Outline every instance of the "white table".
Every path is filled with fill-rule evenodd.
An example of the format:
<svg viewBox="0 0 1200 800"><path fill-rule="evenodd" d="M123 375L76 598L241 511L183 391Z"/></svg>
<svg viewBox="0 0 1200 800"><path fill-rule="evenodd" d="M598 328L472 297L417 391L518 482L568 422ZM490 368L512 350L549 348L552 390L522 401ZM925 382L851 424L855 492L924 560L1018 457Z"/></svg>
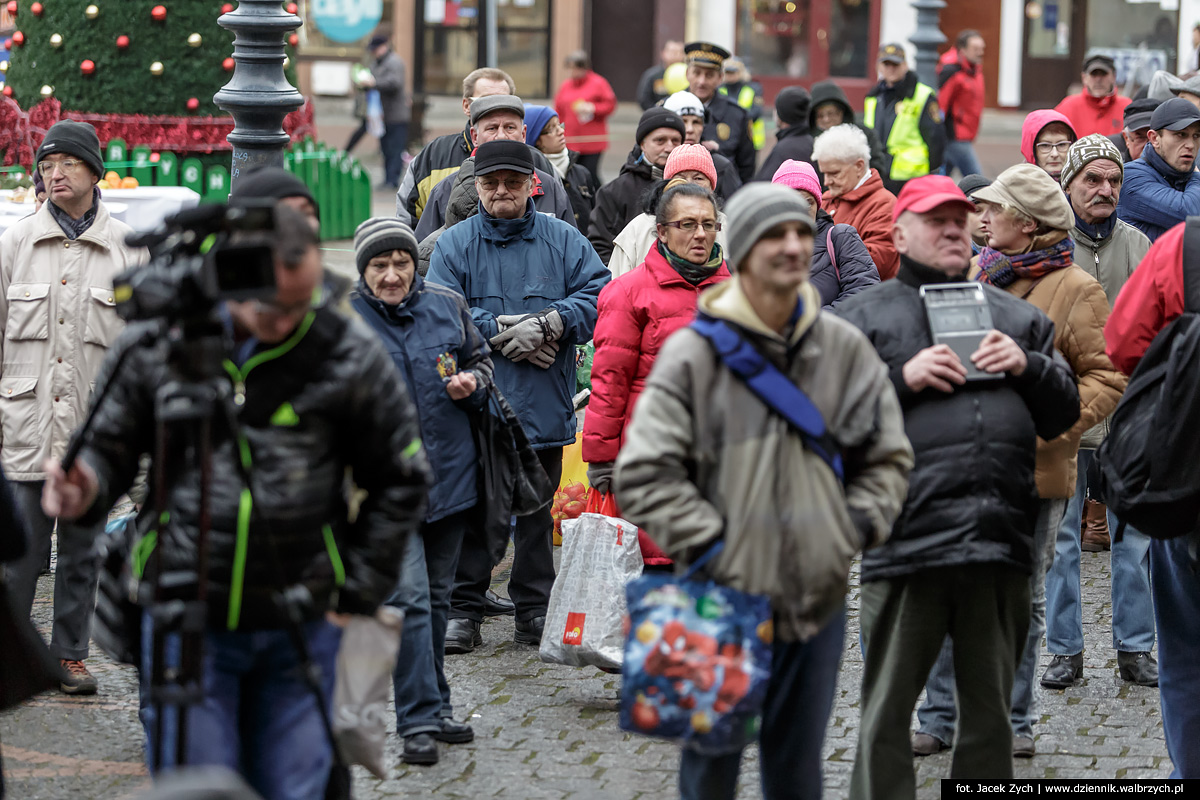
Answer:
<svg viewBox="0 0 1200 800"><path fill-rule="evenodd" d="M11 192L7 190L0 190L0 233L6 230L22 218L34 213L35 203L12 203L7 200ZM128 206L125 202L109 202L106 195L104 202L111 216L115 219L127 222Z"/></svg>
<svg viewBox="0 0 1200 800"><path fill-rule="evenodd" d="M182 187L168 187L148 186L135 189L112 189L102 190L102 199L113 214L113 206L120 204L126 207L121 219L137 232L146 232L154 230L164 219L181 211L197 206L201 196L193 190Z"/></svg>

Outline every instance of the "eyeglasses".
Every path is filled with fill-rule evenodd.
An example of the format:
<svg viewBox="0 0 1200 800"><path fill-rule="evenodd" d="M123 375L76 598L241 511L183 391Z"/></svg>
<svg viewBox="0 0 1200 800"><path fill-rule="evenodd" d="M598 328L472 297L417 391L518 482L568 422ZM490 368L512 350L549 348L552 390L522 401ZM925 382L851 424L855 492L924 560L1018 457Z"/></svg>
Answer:
<svg viewBox="0 0 1200 800"><path fill-rule="evenodd" d="M502 182L508 190L515 192L525 187L529 183L529 178L509 178L502 181L491 178L477 178L477 183L482 190L489 192L493 192L497 190Z"/></svg>
<svg viewBox="0 0 1200 800"><path fill-rule="evenodd" d="M1065 140L1057 142L1044 142L1035 144L1037 151L1041 154L1046 155L1052 152L1064 154L1069 150L1073 142Z"/></svg>
<svg viewBox="0 0 1200 800"><path fill-rule="evenodd" d="M721 223L708 221L701 223L691 220L678 220L661 223L663 225L677 229L687 233L694 233L698 227L703 229L704 233L712 233L719 232L722 228Z"/></svg>
<svg viewBox="0 0 1200 800"><path fill-rule="evenodd" d="M40 162L37 166L39 171L43 178L47 178L52 175L56 167L66 176L72 175L83 165L82 161L68 158L57 162L48 160Z"/></svg>

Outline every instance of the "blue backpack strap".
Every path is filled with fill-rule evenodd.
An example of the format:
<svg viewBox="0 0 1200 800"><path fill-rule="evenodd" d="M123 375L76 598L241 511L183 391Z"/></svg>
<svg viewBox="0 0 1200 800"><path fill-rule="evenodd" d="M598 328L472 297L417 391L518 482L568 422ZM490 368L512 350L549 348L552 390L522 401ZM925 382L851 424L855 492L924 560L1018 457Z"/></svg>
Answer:
<svg viewBox="0 0 1200 800"><path fill-rule="evenodd" d="M783 417L799 431L808 447L827 463L841 482L845 481L842 457L833 438L829 435L822 414L805 393L790 380L732 327L720 320L697 318L691 323L691 327L711 342L723 362L770 408Z"/></svg>

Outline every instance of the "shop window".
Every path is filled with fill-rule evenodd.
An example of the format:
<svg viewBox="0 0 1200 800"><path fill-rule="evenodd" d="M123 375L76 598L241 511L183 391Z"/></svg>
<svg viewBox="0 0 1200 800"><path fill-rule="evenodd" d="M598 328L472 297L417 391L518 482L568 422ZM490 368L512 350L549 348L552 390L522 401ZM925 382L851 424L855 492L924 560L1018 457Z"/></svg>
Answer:
<svg viewBox="0 0 1200 800"><path fill-rule="evenodd" d="M827 77L852 78L872 78L874 57L870 42L870 30L873 0L739 0L737 8L737 54L747 59L751 72L756 75L818 80Z"/></svg>
<svg viewBox="0 0 1200 800"><path fill-rule="evenodd" d="M833 77L860 78L873 78L875 54L870 47L871 0L836 0L832 4L832 14L829 41L829 75Z"/></svg>
<svg viewBox="0 0 1200 800"><path fill-rule="evenodd" d="M1116 65L1118 83L1123 85L1130 81L1139 86L1147 84L1155 70L1175 71L1177 65L1178 27L1179 16L1178 3L1171 0L1160 0L1156 2L1128 2L1124 0L1088 0L1087 50L1100 50L1112 56Z"/></svg>
<svg viewBox="0 0 1200 800"><path fill-rule="evenodd" d="M478 65L479 0L426 0L425 35L425 89L432 94L461 95L461 80ZM498 4L497 39L498 66L513 76L519 95L531 97L549 96L550 0L501 0Z"/></svg>
<svg viewBox="0 0 1200 800"><path fill-rule="evenodd" d="M382 23L391 23L394 11L394 0L361 0L356 3L341 5L325 0L299 0L299 13L303 23L298 32L301 42L301 52L305 55L362 57L365 45L373 31Z"/></svg>

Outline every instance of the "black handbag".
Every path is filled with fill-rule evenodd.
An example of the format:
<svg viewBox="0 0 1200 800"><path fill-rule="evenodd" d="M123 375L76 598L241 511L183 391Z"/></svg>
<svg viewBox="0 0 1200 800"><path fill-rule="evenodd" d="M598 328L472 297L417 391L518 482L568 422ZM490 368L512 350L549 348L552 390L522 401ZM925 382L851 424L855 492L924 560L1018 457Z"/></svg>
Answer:
<svg viewBox="0 0 1200 800"><path fill-rule="evenodd" d="M61 679L61 669L56 659L52 657L45 642L28 616L17 612L2 574L0 570L0 642L4 643L0 651L0 711L8 710L45 691L59 686Z"/></svg>
<svg viewBox="0 0 1200 800"><path fill-rule="evenodd" d="M480 462L478 482L481 505L484 512L483 528L488 551L496 563L503 558L508 543L512 516L527 516L544 508L552 502L554 489L518 418L506 399L493 383L488 384L486 405L480 413L472 415L472 431Z"/></svg>

